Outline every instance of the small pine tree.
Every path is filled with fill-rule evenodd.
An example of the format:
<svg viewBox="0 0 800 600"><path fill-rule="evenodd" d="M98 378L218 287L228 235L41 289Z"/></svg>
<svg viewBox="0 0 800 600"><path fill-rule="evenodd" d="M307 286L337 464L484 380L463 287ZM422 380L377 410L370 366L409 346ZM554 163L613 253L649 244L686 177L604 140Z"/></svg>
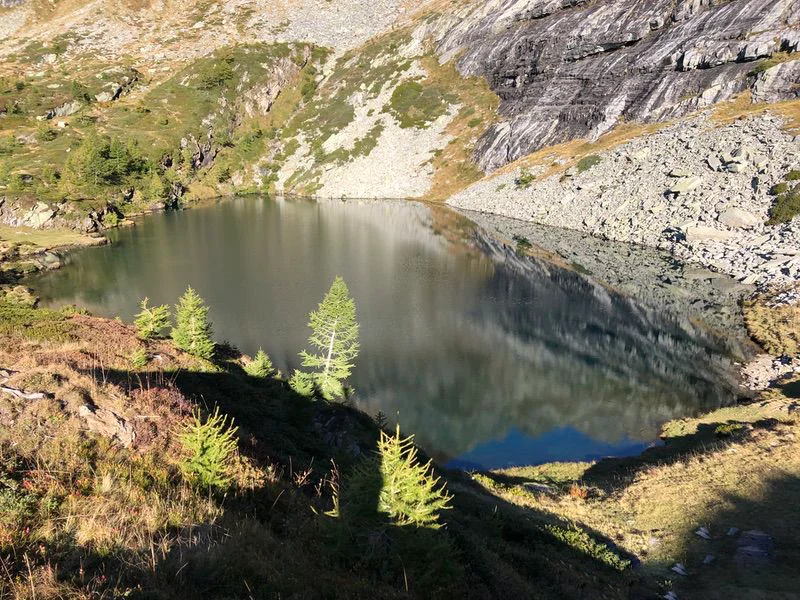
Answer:
<svg viewBox="0 0 800 600"><path fill-rule="evenodd" d="M375 456L363 460L344 482L341 500L337 492L334 497L334 508L328 515L338 517L344 509L349 518L356 521L371 518L375 512L385 514L396 524L437 529L443 525L438 521L441 511L449 509L452 498L440 483L440 479L432 474L431 461L419 465L417 450L413 442L413 436L403 439L398 426L394 437L382 431ZM377 490L377 510L376 512L374 496Z"/></svg>
<svg viewBox="0 0 800 600"><path fill-rule="evenodd" d="M238 428L233 427L233 420L228 424L227 416L219 414L219 407L204 422L198 411L194 413L192 419L178 436L189 456L180 464L184 474L190 481L207 488L214 487L225 488L230 484L231 478L230 470L237 444L235 436Z"/></svg>
<svg viewBox="0 0 800 600"><path fill-rule="evenodd" d="M440 479L432 475L431 460L423 465L418 462L418 452L413 442L413 435L402 439L399 424L394 437L382 432L378 445L378 452L383 483L379 498L379 511L387 513L396 523L438 529L442 524L438 522L440 512L450 508L451 497L440 484Z"/></svg>
<svg viewBox="0 0 800 600"><path fill-rule="evenodd" d="M263 379L269 377L274 371L274 369L270 357L260 348L254 359L247 363L244 367L245 372L250 376Z"/></svg>
<svg viewBox="0 0 800 600"><path fill-rule="evenodd" d="M305 350L299 354L303 358L302 366L315 369L310 375L315 386L325 399L331 400L343 397L345 392L343 382L350 375L359 351L359 326L356 320L356 306L343 279L337 276L317 310L310 313L309 326L313 331L308 341L316 354Z"/></svg>
<svg viewBox="0 0 800 600"><path fill-rule="evenodd" d="M305 397L311 397L315 391L315 385L312 377L310 374L295 370L290 379L289 384L292 390L298 394Z"/></svg>
<svg viewBox="0 0 800 600"><path fill-rule="evenodd" d="M170 317L169 307L166 305L148 307L149 298L145 297L140 304L141 311L136 315L134 323L137 331L137 334L141 339L146 340L159 336L162 331L169 325Z"/></svg>
<svg viewBox="0 0 800 600"><path fill-rule="evenodd" d="M172 338L178 347L195 356L209 360L214 357L215 345L211 338L211 326L207 317L209 310L202 299L190 286L176 305L176 326L172 330Z"/></svg>
<svg viewBox="0 0 800 600"><path fill-rule="evenodd" d="M140 347L133 351L129 358L130 359L131 367L136 370L143 369L147 364L149 359L147 353L145 349Z"/></svg>

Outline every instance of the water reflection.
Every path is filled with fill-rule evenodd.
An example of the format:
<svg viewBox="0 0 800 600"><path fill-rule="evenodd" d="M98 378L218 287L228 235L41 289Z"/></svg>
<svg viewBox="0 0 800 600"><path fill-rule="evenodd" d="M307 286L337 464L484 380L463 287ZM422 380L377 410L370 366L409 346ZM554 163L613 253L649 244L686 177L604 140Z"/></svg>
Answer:
<svg viewBox="0 0 800 600"><path fill-rule="evenodd" d="M294 364L307 336L306 319L338 273L345 278L357 303L362 330L362 352L353 379L363 409L399 417L405 430L415 432L423 446L442 460L460 457L487 467L637 450L657 436L657 428L663 421L731 401L735 387L723 342L685 318L671 316L614 293L588 278L543 262L523 260L477 231L472 242L481 251L469 252L444 240L426 207L404 202L279 202L248 197L182 213L150 216L134 229L115 232L113 246L76 253L67 268L41 277L31 283L47 302L81 304L99 314L132 318L139 298L149 296L153 302L172 302L191 283L211 304L216 337L231 341L250 354L262 345L285 372Z"/></svg>

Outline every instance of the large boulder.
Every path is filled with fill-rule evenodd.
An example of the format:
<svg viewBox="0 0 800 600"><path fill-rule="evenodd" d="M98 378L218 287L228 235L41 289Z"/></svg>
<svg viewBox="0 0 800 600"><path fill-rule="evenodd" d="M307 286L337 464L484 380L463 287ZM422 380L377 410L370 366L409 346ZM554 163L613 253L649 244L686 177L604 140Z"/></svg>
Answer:
<svg viewBox="0 0 800 600"><path fill-rule="evenodd" d="M686 177L681 179L667 191L671 192L669 193L678 194L686 193L699 187L702 183L702 178L698 176L694 176L692 177Z"/></svg>
<svg viewBox="0 0 800 600"><path fill-rule="evenodd" d="M729 208L722 212L718 217L719 222L728 227L736 229L743 228L750 228L758 225L761 221L761 219L755 215L745 210L738 208Z"/></svg>

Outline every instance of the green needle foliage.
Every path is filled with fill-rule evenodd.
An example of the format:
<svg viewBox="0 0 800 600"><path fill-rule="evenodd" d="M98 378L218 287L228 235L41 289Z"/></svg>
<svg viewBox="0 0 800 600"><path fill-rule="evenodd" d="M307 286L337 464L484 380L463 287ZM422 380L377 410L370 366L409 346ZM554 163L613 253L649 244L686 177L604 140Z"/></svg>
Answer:
<svg viewBox="0 0 800 600"><path fill-rule="evenodd" d="M344 397L344 388L343 381L350 375L359 351L359 326L356 319L356 306L343 279L337 277L317 310L310 313L309 326L313 332L308 341L314 353L305 350L299 354L303 358L302 366L315 370L309 374L315 387L325 399L332 400Z"/></svg>
<svg viewBox="0 0 800 600"><path fill-rule="evenodd" d="M273 365L268 355L260 348L254 359L244 366L245 372L252 377L261 378L268 378L274 371Z"/></svg>
<svg viewBox="0 0 800 600"><path fill-rule="evenodd" d="M198 411L194 414L191 422L187 424L178 437L189 455L181 465L184 475L192 482L206 488L214 487L225 489L231 482L230 468L237 445L235 435L239 428L233 426L233 420L228 424L227 416L219 414L219 407L203 421Z"/></svg>
<svg viewBox="0 0 800 600"><path fill-rule="evenodd" d="M147 365L148 361L148 354L144 348L136 348L130 356L130 362L132 368L137 370L142 369Z"/></svg>
<svg viewBox="0 0 800 600"><path fill-rule="evenodd" d="M310 397L314 394L315 388L315 384L312 375L298 370L295 370L289 380L290 387L298 394L305 397Z"/></svg>
<svg viewBox="0 0 800 600"><path fill-rule="evenodd" d="M211 326L207 317L209 309L205 304L203 300L190 286L180 299L176 309L176 327L172 329L172 338L178 347L195 356L209 360L214 356L215 345L211 338Z"/></svg>
<svg viewBox="0 0 800 600"><path fill-rule="evenodd" d="M163 330L169 325L170 319L170 311L167 305L148 307L149 298L145 297L140 304L141 311L136 315L134 323L139 337L144 340L148 340L160 335Z"/></svg>
<svg viewBox="0 0 800 600"><path fill-rule="evenodd" d="M378 445L378 453L383 484L379 497L379 511L387 513L398 525L411 525L436 529L442 526L438 521L440 512L450 508L451 497L440 484L440 479L432 475L431 460L424 464L419 464L416 447L413 442L413 435L403 439L398 425L394 437L382 432Z"/></svg>
<svg viewBox="0 0 800 600"><path fill-rule="evenodd" d="M413 442L413 436L401 438L399 426L394 437L382 431L375 455L361 462L343 484L341 503L338 495L334 500L334 510L329 514L336 517L341 516L341 510L345 510L347 519L358 521L367 520L380 514L387 515L394 524L402 526L410 525L432 529L441 528L439 518L441 511L449 509L452 498L440 483L440 479L432 474L431 461L424 464L419 463L417 450Z"/></svg>

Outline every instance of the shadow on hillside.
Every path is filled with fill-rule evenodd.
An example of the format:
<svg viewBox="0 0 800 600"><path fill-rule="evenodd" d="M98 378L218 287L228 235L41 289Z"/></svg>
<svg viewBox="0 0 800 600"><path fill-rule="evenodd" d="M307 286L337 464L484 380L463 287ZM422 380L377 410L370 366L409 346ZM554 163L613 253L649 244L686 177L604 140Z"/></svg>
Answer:
<svg viewBox="0 0 800 600"><path fill-rule="evenodd" d="M664 444L649 448L637 456L604 459L594 464L585 471L581 480L585 484L598 487L608 492L614 492L626 487L637 478L639 473L654 466L669 465L684 461L691 457L719 452L738 440L744 431L749 428L772 428L777 421L770 419L749 423L741 423L734 421L703 423L698 425L696 432L667 438Z"/></svg>
<svg viewBox="0 0 800 600"><path fill-rule="evenodd" d="M796 499L800 496L800 476L795 472L788 475L785 471L778 476L778 469L769 473L753 473L753 477L741 482L740 493L721 495L714 514L698 516L697 526L707 526L711 539L705 540L688 531L684 549L677 554L684 556L689 578L676 578L676 589L679 596L715 599L794 598L800 588L800 507ZM703 561L710 556L714 558L707 564ZM664 565L665 574L671 565Z"/></svg>
<svg viewBox="0 0 800 600"><path fill-rule="evenodd" d="M378 509L383 480L377 462L363 460L375 452L379 429L371 418L351 407L311 400L294 393L284 381L254 379L246 375L237 362L226 362L220 372L206 373L182 371L170 381L191 403L207 411L217 406L237 422L242 453L263 465L274 464L282 470L283 478L258 489L218 498L226 510L218 522L163 533L184 541L154 562L148 571L114 583L139 586L137 597L170 598L267 598L297 594L314 597L410 597L518 598L523 597L642 598L649 596L636 571L619 572L551 535L542 525L555 520L546 511L522 509L493 496L487 496L460 474L448 474L448 485L455 496L453 509L442 514L447 527L431 529L395 525ZM332 459L342 479L349 477L356 464L368 470L356 496L341 493L338 519L322 514L331 508L329 480ZM165 374L154 370L132 377L127 371L105 371L105 380L130 389L164 382ZM108 574L116 569L106 558L81 548L83 570ZM137 563L134 556L120 556L117 565ZM313 473L299 484L308 469Z"/></svg>

